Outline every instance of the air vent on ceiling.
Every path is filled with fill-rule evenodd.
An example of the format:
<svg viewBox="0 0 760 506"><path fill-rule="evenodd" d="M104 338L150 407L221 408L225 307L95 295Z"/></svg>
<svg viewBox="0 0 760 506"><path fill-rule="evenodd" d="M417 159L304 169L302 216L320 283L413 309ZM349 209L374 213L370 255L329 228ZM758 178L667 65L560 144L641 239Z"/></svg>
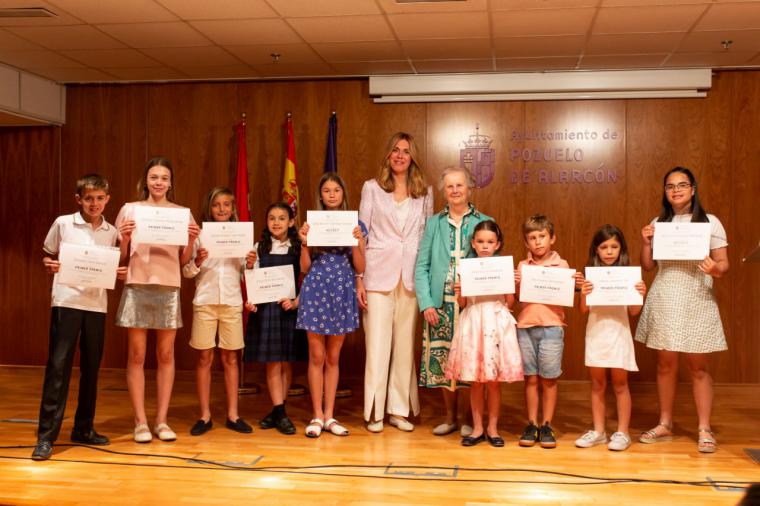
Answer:
<svg viewBox="0 0 760 506"><path fill-rule="evenodd" d="M52 17L57 17L57 15L46 8L40 7L30 7L28 8L0 8L0 18L29 18Z"/></svg>

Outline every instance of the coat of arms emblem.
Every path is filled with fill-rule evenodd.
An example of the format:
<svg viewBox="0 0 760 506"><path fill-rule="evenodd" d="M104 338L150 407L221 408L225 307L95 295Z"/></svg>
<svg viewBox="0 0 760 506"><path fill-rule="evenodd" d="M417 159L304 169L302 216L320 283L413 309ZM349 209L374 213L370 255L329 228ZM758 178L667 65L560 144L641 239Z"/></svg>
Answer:
<svg viewBox="0 0 760 506"><path fill-rule="evenodd" d="M489 136L479 133L479 125L476 123L476 130L475 134L471 134L467 140L463 142L464 148L460 150L460 166L469 169L475 180L476 188L482 188L488 185L493 179L495 171L495 151L491 146L493 139Z"/></svg>

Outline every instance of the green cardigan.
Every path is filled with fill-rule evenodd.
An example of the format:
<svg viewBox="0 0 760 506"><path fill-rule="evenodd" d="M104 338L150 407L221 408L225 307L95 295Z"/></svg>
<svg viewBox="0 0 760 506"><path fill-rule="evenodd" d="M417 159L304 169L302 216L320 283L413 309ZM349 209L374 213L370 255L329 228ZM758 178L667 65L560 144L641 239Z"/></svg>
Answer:
<svg viewBox="0 0 760 506"><path fill-rule="evenodd" d="M418 304L421 312L430 307L437 308L443 306L443 293L445 280L447 275L451 256L450 234L447 208L427 219L423 238L420 245L415 268L415 288ZM471 204L471 214L464 215L471 227L471 231L477 223L493 219L481 213ZM470 254L470 237L465 237L465 257Z"/></svg>

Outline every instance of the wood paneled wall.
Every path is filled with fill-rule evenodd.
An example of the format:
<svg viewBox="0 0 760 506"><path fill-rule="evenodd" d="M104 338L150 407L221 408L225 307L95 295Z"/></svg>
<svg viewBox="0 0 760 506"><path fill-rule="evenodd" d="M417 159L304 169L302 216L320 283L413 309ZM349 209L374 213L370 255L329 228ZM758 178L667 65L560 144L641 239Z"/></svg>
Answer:
<svg viewBox="0 0 760 506"><path fill-rule="evenodd" d="M760 223L756 198L760 183L757 161L760 157L760 71L716 73L708 99L689 99L376 105L369 100L367 80L334 80L279 82L72 86L68 88L67 123L63 128L0 129L0 180L3 192L1 229L3 286L0 295L3 335L0 341L0 364L43 364L46 356L49 282L40 265L42 239L55 216L74 210L73 185L77 176L87 171L100 171L112 181L112 198L105 215L112 221L123 203L135 199L135 186L146 159L159 154L173 159L178 203L189 206L198 219L203 196L212 185L233 183L234 127L243 112L247 113L248 162L254 220L262 222L265 207L279 197L285 148L284 121L287 112L293 113L301 209L312 207L315 183L322 174L327 121L332 110L338 113L338 167L347 184L353 209L357 207L362 182L376 174L388 136L401 129L415 134L426 174L433 185L446 165L459 165L459 148L475 127L494 138L496 174L489 186L475 191L473 199L480 209L496 218L507 234L504 254L526 255L519 227L528 215L542 211L554 220L557 230L556 249L577 269L585 264L590 238L596 228L607 221L621 226L626 234L634 262L638 259L641 227L659 212L663 173L676 164L692 168L697 175L701 199L708 210L720 218L729 232L731 272L715 284L730 350L713 355L716 381L760 383L760 266L740 262L760 239ZM509 148L564 147L569 144L511 140L511 131L551 130L581 123L614 129L622 135L614 142L583 144L584 150L618 174L617 183L537 183L535 173L540 165L509 157ZM574 380L587 377L582 357L585 317L569 309L563 377ZM104 367L124 367L126 351L125 332L108 324ZM344 353L344 371L360 374L363 369L363 337L360 331L348 339ZM657 355L637 344L640 371L633 379L654 380ZM178 333L177 346L178 368L192 369L195 358L188 345L189 326ZM193 284L187 281L182 291L186 321L190 320ZM532 173L530 184L513 183L513 171ZM110 296L109 322L118 303L119 289ZM436 209L443 203L437 195Z"/></svg>

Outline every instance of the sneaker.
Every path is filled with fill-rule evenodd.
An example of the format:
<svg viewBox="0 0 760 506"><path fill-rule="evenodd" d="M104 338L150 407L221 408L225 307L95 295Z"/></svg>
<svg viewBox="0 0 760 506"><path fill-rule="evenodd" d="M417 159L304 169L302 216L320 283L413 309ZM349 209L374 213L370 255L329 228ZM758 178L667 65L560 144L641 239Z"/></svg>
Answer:
<svg viewBox="0 0 760 506"><path fill-rule="evenodd" d="M539 429L531 420L526 427L519 441L519 445L525 447L530 447L534 446L538 439L539 435Z"/></svg>
<svg viewBox="0 0 760 506"><path fill-rule="evenodd" d="M33 460L38 461L48 460L52 453L52 442L45 440L41 440L37 442L31 457Z"/></svg>
<svg viewBox="0 0 760 506"><path fill-rule="evenodd" d="M556 440L553 429L549 423L550 422L545 422L543 426L539 430L539 440L541 448L556 448Z"/></svg>
<svg viewBox="0 0 760 506"><path fill-rule="evenodd" d="M631 439L629 435L621 432L616 432L611 435L609 444L608 445L608 449L614 451L623 451L630 447L632 443Z"/></svg>
<svg viewBox="0 0 760 506"><path fill-rule="evenodd" d="M589 448L600 444L607 443L607 438L605 432L597 432L594 430L589 430L585 433L575 441L575 445L580 448Z"/></svg>

